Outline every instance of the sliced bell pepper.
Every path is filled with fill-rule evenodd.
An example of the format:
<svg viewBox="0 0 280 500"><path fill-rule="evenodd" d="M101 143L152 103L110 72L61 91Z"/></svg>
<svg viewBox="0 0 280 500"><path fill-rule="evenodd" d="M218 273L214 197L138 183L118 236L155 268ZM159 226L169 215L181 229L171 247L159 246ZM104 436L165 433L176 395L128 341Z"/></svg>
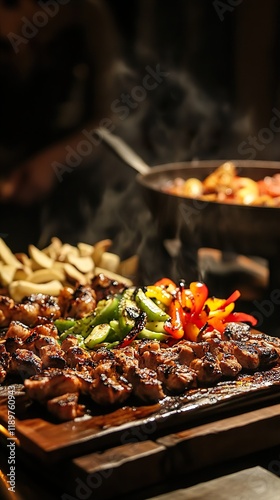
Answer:
<svg viewBox="0 0 280 500"><path fill-rule="evenodd" d="M208 290L207 286L203 283L199 282L192 282L190 285L190 291L192 292L194 299L194 314L199 314L201 311L208 297Z"/></svg>
<svg viewBox="0 0 280 500"><path fill-rule="evenodd" d="M177 339L181 339L184 335L184 314L183 309L178 299L174 298L173 299L168 310L169 316L170 314L170 319L166 321L164 326L164 330L174 338Z"/></svg>
<svg viewBox="0 0 280 500"><path fill-rule="evenodd" d="M240 312L234 312L230 314L229 314L227 318L226 319L227 323L230 322L247 322L251 323L252 326L256 326L258 322L256 318L246 313Z"/></svg>
<svg viewBox="0 0 280 500"><path fill-rule="evenodd" d="M159 286L151 285L150 285L146 287L146 290L145 295L150 298L154 298L156 299L165 305L168 306L170 305L172 299L172 295L164 288Z"/></svg>
<svg viewBox="0 0 280 500"><path fill-rule="evenodd" d="M144 291L140 288L139 288L136 294L135 299L137 306L143 311L147 314L147 317L149 321L165 321L169 319L169 315L162 309L150 298L145 295Z"/></svg>
<svg viewBox="0 0 280 500"><path fill-rule="evenodd" d="M184 328L185 338L191 341L196 342L200 329L198 326L193 323L187 323Z"/></svg>
<svg viewBox="0 0 280 500"><path fill-rule="evenodd" d="M154 286L158 286L164 288L169 292L171 293L176 291L177 287L177 286L171 279L167 278L163 278L154 283Z"/></svg>

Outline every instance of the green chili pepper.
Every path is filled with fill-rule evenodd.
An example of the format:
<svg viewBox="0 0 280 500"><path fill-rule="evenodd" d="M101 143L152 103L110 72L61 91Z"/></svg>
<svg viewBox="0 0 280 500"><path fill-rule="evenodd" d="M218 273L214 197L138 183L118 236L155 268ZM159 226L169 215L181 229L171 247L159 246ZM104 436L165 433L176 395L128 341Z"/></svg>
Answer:
<svg viewBox="0 0 280 500"><path fill-rule="evenodd" d="M155 303L153 300L146 296L143 290L139 288L136 294L135 300L140 309L146 313L147 315L148 321L157 321L155 322L162 321L160 322L165 321L169 319L170 317L166 312L157 305Z"/></svg>
<svg viewBox="0 0 280 500"><path fill-rule="evenodd" d="M137 336L138 339L145 339L162 341L166 341L171 338L170 337L170 336L163 333L159 333L146 329L148 328L143 328L142 330Z"/></svg>
<svg viewBox="0 0 280 500"><path fill-rule="evenodd" d="M162 333L166 333L164 328L165 322L163 321L149 321L151 322L147 322L146 326L147 330L151 330L153 332Z"/></svg>
<svg viewBox="0 0 280 500"><path fill-rule="evenodd" d="M108 335L111 329L109 324L99 324L94 327L92 331L85 340L84 342L86 347L91 349L92 348L101 343L104 342Z"/></svg>
<svg viewBox="0 0 280 500"><path fill-rule="evenodd" d="M114 297L115 298L111 298L106 301L104 307L102 307L96 315L96 310L89 315L79 320L75 321L73 325L65 331L62 335L66 336L70 334L77 335L81 335L85 338L89 335L93 327L103 323L109 323L109 321L117 317L118 313L118 306L120 299L119 295Z"/></svg>
<svg viewBox="0 0 280 500"><path fill-rule="evenodd" d="M140 314L140 311L136 303L133 299L133 297L135 290L134 288L128 288L124 293L122 298L119 303L118 312L120 329L123 339L129 332L134 327L136 318L138 318Z"/></svg>
<svg viewBox="0 0 280 500"><path fill-rule="evenodd" d="M62 318L54 321L54 323L57 328L59 333L63 333L64 331L69 329L71 327L75 325L75 320L71 320L63 319Z"/></svg>

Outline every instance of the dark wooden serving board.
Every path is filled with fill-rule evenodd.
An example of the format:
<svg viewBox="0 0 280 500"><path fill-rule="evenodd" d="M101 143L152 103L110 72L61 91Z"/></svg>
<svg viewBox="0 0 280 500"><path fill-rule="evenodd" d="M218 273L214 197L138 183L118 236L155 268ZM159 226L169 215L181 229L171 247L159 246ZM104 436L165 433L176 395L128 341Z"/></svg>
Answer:
<svg viewBox="0 0 280 500"><path fill-rule="evenodd" d="M143 441L154 440L168 432L181 429L185 430L195 427L205 421L217 420L220 416L246 412L257 406L264 406L268 404L277 404L280 400L280 366L269 371L250 375L238 376L236 380L220 382L216 386L188 391L181 397L169 397L157 404L142 406L132 404L121 407L104 410L97 408L93 409L92 413L74 421L59 423L51 420L45 412L39 407L30 403L24 394L20 393L16 398L16 435L19 440L22 449L49 463L63 459L80 456L88 453L107 449L135 441ZM5 395L5 387L0 394L0 422L7 427L7 399Z"/></svg>

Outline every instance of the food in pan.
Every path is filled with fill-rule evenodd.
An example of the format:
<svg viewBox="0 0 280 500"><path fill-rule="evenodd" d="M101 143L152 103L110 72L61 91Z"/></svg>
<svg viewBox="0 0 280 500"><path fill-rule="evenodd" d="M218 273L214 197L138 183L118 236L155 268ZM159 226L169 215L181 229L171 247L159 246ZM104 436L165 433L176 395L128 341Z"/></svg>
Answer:
<svg viewBox="0 0 280 500"><path fill-rule="evenodd" d="M215 201L225 203L259 206L280 207L280 173L277 173L272 176L267 176L263 179L256 181L247 177L237 175L236 165L232 162L228 161L219 166L215 171L202 180L195 178L189 178L186 180L179 178L168 182L164 185L163 190L168 193L189 198L196 198L208 201Z"/></svg>
<svg viewBox="0 0 280 500"><path fill-rule="evenodd" d="M0 296L0 327L5 328L0 347L0 378L2 383L7 383L11 377L21 377L24 381L25 390L30 399L38 402L59 420L70 420L90 412L89 403L106 406L123 404L132 398L149 403L160 401L166 397L181 394L197 387L212 385L223 379L235 379L239 374L271 369L280 363L280 340L261 333L253 332L248 324L256 325L256 320L251 316L233 311L239 292L235 292L227 299L209 297L206 285L195 281L188 287L183 280L177 285L167 278L145 287L128 286L102 275L94 277L90 285L79 285L76 289L63 288L57 297L40 294L27 297L19 303L15 303L10 297Z"/></svg>

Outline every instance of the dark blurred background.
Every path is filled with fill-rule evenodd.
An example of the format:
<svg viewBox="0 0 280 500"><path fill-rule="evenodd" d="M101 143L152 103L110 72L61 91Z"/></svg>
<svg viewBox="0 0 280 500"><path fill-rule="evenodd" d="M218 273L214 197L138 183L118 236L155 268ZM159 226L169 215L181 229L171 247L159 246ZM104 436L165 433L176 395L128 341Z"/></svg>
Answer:
<svg viewBox="0 0 280 500"><path fill-rule="evenodd" d="M18 180L18 197L1 200L1 231L13 251L25 251L30 242L44 247L54 235L70 243L81 241L93 243L103 238L112 238L112 249L124 259L137 252L140 256L141 275L143 280L150 280L172 272L170 256L157 237L155 221L149 212L136 185L134 173L101 144L92 147L92 152L77 155L85 138L84 131L91 132L96 126L103 125L122 137L150 165L196 159L279 159L280 141L279 62L279 3L275 0L118 0L70 0L64 3L32 0L0 0L0 89L1 111L0 136L0 179L8 178L11 172L23 169L24 173ZM39 177L49 173L49 165L58 178L49 180L50 188L44 190L45 183L41 180L42 198L36 196ZM37 176L29 191L31 203L22 200L20 195L31 171ZM59 164L63 175L58 176L53 164Z"/></svg>

